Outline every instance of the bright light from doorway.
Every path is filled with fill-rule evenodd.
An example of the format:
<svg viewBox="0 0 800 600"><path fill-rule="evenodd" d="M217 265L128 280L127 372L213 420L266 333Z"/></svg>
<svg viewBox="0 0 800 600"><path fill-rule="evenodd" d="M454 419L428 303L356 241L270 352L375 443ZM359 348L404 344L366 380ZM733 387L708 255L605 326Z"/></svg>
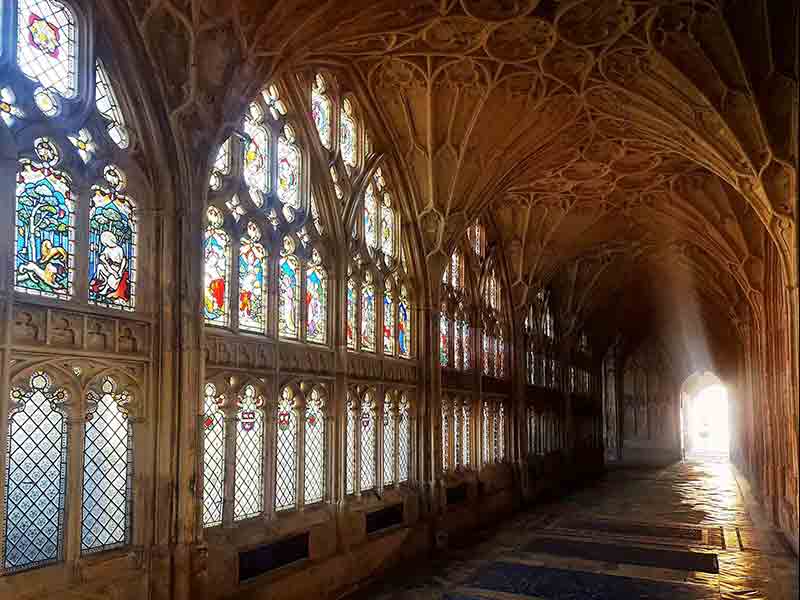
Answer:
<svg viewBox="0 0 800 600"><path fill-rule="evenodd" d="M729 432L728 398L726 388L721 385L712 385L703 389L692 398L690 405L689 421L690 451L700 453L728 454L730 441Z"/></svg>

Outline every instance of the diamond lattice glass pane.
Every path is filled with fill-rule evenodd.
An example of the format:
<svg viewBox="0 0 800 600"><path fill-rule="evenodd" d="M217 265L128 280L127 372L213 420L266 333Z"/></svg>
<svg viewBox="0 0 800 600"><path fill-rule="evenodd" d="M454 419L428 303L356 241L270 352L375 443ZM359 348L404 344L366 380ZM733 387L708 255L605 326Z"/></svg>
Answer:
<svg viewBox="0 0 800 600"><path fill-rule="evenodd" d="M463 430L462 421L463 415L460 404L459 402L454 403L453 416L454 457L455 466L458 467L462 466Z"/></svg>
<svg viewBox="0 0 800 600"><path fill-rule="evenodd" d="M56 404L65 399L65 392L51 389L51 380L44 372L35 372L31 378L29 391L16 388L11 392L11 400L16 406L9 419L5 511L5 534L4 569L9 570L28 568L61 560L63 551L67 437L65 417L54 409Z"/></svg>
<svg viewBox="0 0 800 600"><path fill-rule="evenodd" d="M497 449L496 455L498 460L501 461L505 459L505 413L504 404L501 403L498 408L497 421L496 425L497 429L496 439Z"/></svg>
<svg viewBox="0 0 800 600"><path fill-rule="evenodd" d="M469 405L466 402L462 408L463 415L462 418L462 425L463 429L462 438L462 462L463 466L467 467L471 465L470 457L471 435L471 410Z"/></svg>
<svg viewBox="0 0 800 600"><path fill-rule="evenodd" d="M394 483L395 479L394 475L395 471L395 440L396 420L392 402L389 397L384 403L383 426L383 481L384 485L390 485Z"/></svg>
<svg viewBox="0 0 800 600"><path fill-rule="evenodd" d="M443 402L441 410L441 416L442 454L442 470L448 470L449 466L449 405L447 402Z"/></svg>
<svg viewBox="0 0 800 600"><path fill-rule="evenodd" d="M409 480L410 448L411 437L410 428L409 406L407 398L403 395L400 401L398 420L398 481L403 482Z"/></svg>
<svg viewBox="0 0 800 600"><path fill-rule="evenodd" d="M275 506L276 510L282 510L295 507L296 503L297 445L297 420L294 408L294 394L290 388L284 388L277 412L276 477Z"/></svg>
<svg viewBox="0 0 800 600"><path fill-rule="evenodd" d="M65 98L73 98L77 92L77 74L76 70L77 52L77 29L75 15L66 3L55 0L18 0L17 45L17 60L20 70L29 78L40 83L42 87L52 89Z"/></svg>
<svg viewBox="0 0 800 600"><path fill-rule="evenodd" d="M123 114L121 110L114 90L103 63L98 58L96 62L95 101L97 109L104 118L108 120L107 129L110 137L119 148L124 149L128 147L130 141Z"/></svg>
<svg viewBox="0 0 800 600"><path fill-rule="evenodd" d="M361 439L360 452L361 463L360 474L360 484L362 492L372 489L375 485L376 464L376 416L375 412L374 401L371 399L365 401L360 414Z"/></svg>
<svg viewBox="0 0 800 600"><path fill-rule="evenodd" d="M263 447L263 413L261 409L262 399L258 397L255 388L251 385L246 385L240 395L236 440L235 488L234 497L234 519L239 520L255 516L261 513L263 509L263 477L262 473Z"/></svg>
<svg viewBox="0 0 800 600"><path fill-rule="evenodd" d="M325 424L322 401L317 390L312 390L311 399L306 408L305 422L304 455L304 504L309 504L321 501L324 497L325 487Z"/></svg>
<svg viewBox="0 0 800 600"><path fill-rule="evenodd" d="M98 404L86 425L84 434L83 505L81 552L92 552L125 545L130 542L130 508L132 477L132 428L125 413L121 409L119 403L123 398L113 394L114 383L108 378L103 385L103 395L98 399L90 399Z"/></svg>
<svg viewBox="0 0 800 600"><path fill-rule="evenodd" d="M222 523L223 497L225 424L223 413L219 410L216 400L217 394L215 386L207 384L205 388L203 423L203 525L208 527Z"/></svg>
<svg viewBox="0 0 800 600"><path fill-rule="evenodd" d="M483 448L482 452L484 464L488 464L490 460L490 449L489 445L490 435L490 411L488 403L484 401L482 409L482 444Z"/></svg>
<svg viewBox="0 0 800 600"><path fill-rule="evenodd" d="M350 494L354 493L355 470L356 452L356 424L354 403L352 399L347 401L346 416L346 454L345 458L346 470L346 493Z"/></svg>

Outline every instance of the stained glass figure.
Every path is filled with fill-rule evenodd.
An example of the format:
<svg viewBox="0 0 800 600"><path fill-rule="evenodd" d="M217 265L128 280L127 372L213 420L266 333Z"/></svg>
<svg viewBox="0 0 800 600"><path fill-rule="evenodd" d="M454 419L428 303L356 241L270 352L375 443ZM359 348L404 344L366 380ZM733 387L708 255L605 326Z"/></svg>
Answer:
<svg viewBox="0 0 800 600"><path fill-rule="evenodd" d="M316 74L311 96L312 116L322 145L327 149L331 149L331 104L330 100L326 94L327 86L325 79L321 74Z"/></svg>
<svg viewBox="0 0 800 600"><path fill-rule="evenodd" d="M362 403L360 415L360 468L360 490L363 492L371 489L375 486L376 462L376 409L374 397L372 392L368 390Z"/></svg>
<svg viewBox="0 0 800 600"><path fill-rule="evenodd" d="M287 113L286 105L280 97L277 86L273 84L262 90L262 97L268 108L273 119L278 120Z"/></svg>
<svg viewBox="0 0 800 600"><path fill-rule="evenodd" d="M471 457L471 409L468 401L465 401L462 407L462 425L463 429L462 434L462 465L466 467L471 465L470 455Z"/></svg>
<svg viewBox="0 0 800 600"><path fill-rule="evenodd" d="M59 561L63 558L64 512L67 460L67 441L66 419L61 410L67 398L65 391L54 387L50 376L41 370L32 374L27 389L16 387L11 390L11 404L9 413L6 487L4 569L10 571L34 567Z"/></svg>
<svg viewBox="0 0 800 600"><path fill-rule="evenodd" d="M300 263L294 254L295 246L294 241L288 235L283 241L282 257L279 264L279 313L278 332L280 337L297 340L299 332L300 286Z"/></svg>
<svg viewBox="0 0 800 600"><path fill-rule="evenodd" d="M293 389L289 387L284 387L278 404L276 418L276 469L275 510L283 510L295 507L297 502L296 493L297 467L297 420L295 406L295 394Z"/></svg>
<svg viewBox="0 0 800 600"><path fill-rule="evenodd" d="M446 313L446 307L442 306L442 309L440 313L440 332L439 349L440 365L443 367L449 367L449 325L450 321L448 316Z"/></svg>
<svg viewBox="0 0 800 600"><path fill-rule="evenodd" d="M346 493L350 494L354 493L354 487L356 468L356 458L357 454L356 437L356 414L357 408L351 393L349 391L346 406L346 454L345 458L346 470Z"/></svg>
<svg viewBox="0 0 800 600"><path fill-rule="evenodd" d="M78 131L77 135L69 135L67 136L69 140L77 150L82 161L87 164L92 160L97 149L89 129L83 128Z"/></svg>
<svg viewBox="0 0 800 600"><path fill-rule="evenodd" d="M383 485L392 485L395 481L395 452L396 420L393 402L391 392L387 392L383 407Z"/></svg>
<svg viewBox="0 0 800 600"><path fill-rule="evenodd" d="M72 192L72 181L68 174L55 168L60 159L60 151L50 138L40 138L35 141L35 150L40 163L24 158L19 161L16 193L15 289L26 293L64 299L70 298L73 292L75 223L75 207Z"/></svg>
<svg viewBox="0 0 800 600"><path fill-rule="evenodd" d="M411 322L410 309L407 297L406 288L402 287L397 309L398 313L397 325L398 333L398 351L400 356L404 358L409 358L411 354L410 352L411 334Z"/></svg>
<svg viewBox="0 0 800 600"><path fill-rule="evenodd" d="M366 275L366 284L362 287L361 306L361 350L371 352L375 352L375 334L376 322L375 291L371 276L368 272Z"/></svg>
<svg viewBox="0 0 800 600"><path fill-rule="evenodd" d="M326 343L327 337L327 276L317 249L312 249L312 257L306 272L306 340L322 344Z"/></svg>
<svg viewBox="0 0 800 600"><path fill-rule="evenodd" d="M254 386L247 383L242 390L238 399L238 413L237 418L234 505L234 519L239 520L256 516L263 511L263 481L262 468L263 446L263 397L259 396Z"/></svg>
<svg viewBox="0 0 800 600"><path fill-rule="evenodd" d="M347 345L348 349L355 350L356 346L357 333L358 329L357 320L358 295L356 283L353 278L349 278L347 286L347 312L346 325Z"/></svg>
<svg viewBox="0 0 800 600"><path fill-rule="evenodd" d="M401 394L398 413L398 482L406 482L409 478L409 469L411 458L410 449L411 432L409 402L405 393Z"/></svg>
<svg viewBox="0 0 800 600"><path fill-rule="evenodd" d="M295 143L295 134L291 126L285 124L283 134L278 139L277 157L278 163L278 179L277 194L280 201L286 206L296 209L300 209L300 197L299 193L301 161L300 153Z"/></svg>
<svg viewBox="0 0 800 600"><path fill-rule="evenodd" d="M314 387L306 401L304 432L304 504L312 504L323 500L325 489L325 428L324 401L319 389Z"/></svg>
<svg viewBox="0 0 800 600"><path fill-rule="evenodd" d="M25 118L25 112L16 105L16 96L11 87L2 87L0 90L0 116L8 127L11 127L16 121L16 120Z"/></svg>
<svg viewBox="0 0 800 600"><path fill-rule="evenodd" d="M491 419L489 403L485 400L482 407L482 446L483 464L487 464L490 462L491 450L489 442L490 442L490 417Z"/></svg>
<svg viewBox="0 0 800 600"><path fill-rule="evenodd" d="M222 188L224 177L230 174L231 170L231 141L229 137L221 144L214 161L211 171L209 181L209 185L212 190L218 191Z"/></svg>
<svg viewBox="0 0 800 600"><path fill-rule="evenodd" d="M345 99L340 113L339 136L340 153L343 161L349 170L355 167L357 163L357 127L353 112L352 104L349 99Z"/></svg>
<svg viewBox="0 0 800 600"><path fill-rule="evenodd" d="M257 206L263 206L264 196L270 189L270 167L269 146L270 138L267 129L262 125L250 118L244 118L244 132L246 137L243 143L244 150L243 169L244 180L251 192L251 197ZM258 106L254 104L250 106Z"/></svg>
<svg viewBox="0 0 800 600"><path fill-rule="evenodd" d="M137 237L137 224L135 204L131 198L124 193L126 188L126 176L117 166L109 165L104 168L105 185L93 186L89 212L89 301L94 304L129 310L134 308L136 279Z"/></svg>
<svg viewBox="0 0 800 600"><path fill-rule="evenodd" d="M107 131L111 139L119 148L124 149L129 146L130 140L124 117L111 81L101 60L97 58L96 63L95 96L95 102L97 110L107 120Z"/></svg>
<svg viewBox="0 0 800 600"><path fill-rule="evenodd" d="M448 400L443 400L441 410L441 420L442 464L442 469L446 472L449 468L449 453L450 431L450 406Z"/></svg>
<svg viewBox="0 0 800 600"><path fill-rule="evenodd" d="M386 280L386 288L384 292L383 313L383 350L386 355L394 355L395 337L394 329L395 321L395 306L391 280Z"/></svg>
<svg viewBox="0 0 800 600"><path fill-rule="evenodd" d="M133 430L124 406L130 401L127 392L119 392L115 381L107 376L103 381L99 390L89 392L88 403L91 409L84 434L83 486L81 551L85 553L101 551L126 545L130 542L130 536L133 471Z"/></svg>
<svg viewBox="0 0 800 600"><path fill-rule="evenodd" d="M224 326L229 324L230 315L228 298L229 274L231 259L231 247L229 235L223 230L223 216L221 211L213 206L209 206L206 211L207 219L207 225L204 238L204 316L206 324Z"/></svg>
<svg viewBox="0 0 800 600"><path fill-rule="evenodd" d="M378 247L378 208L374 188L371 182L367 188L364 195L364 206L363 213L365 242L370 249L374 249Z"/></svg>
<svg viewBox="0 0 800 600"><path fill-rule="evenodd" d="M56 0L18 0L17 31L17 62L22 73L32 80L39 82L44 89L50 89L65 98L73 98L77 92L77 27L75 15L67 3Z"/></svg>
<svg viewBox="0 0 800 600"><path fill-rule="evenodd" d="M224 416L217 403L217 390L213 384L207 383L205 387L202 422L203 442L203 525L207 527L222 523L223 499L225 426Z"/></svg>
<svg viewBox="0 0 800 600"><path fill-rule="evenodd" d="M394 249L394 226L394 212L391 205L391 199L388 193L383 193L383 205L381 209L381 246L383 254L387 257L394 258L395 254Z"/></svg>
<svg viewBox="0 0 800 600"><path fill-rule="evenodd" d="M240 238L239 253L239 329L260 333L266 333L267 287L267 254L264 246L260 243L261 231L258 225L251 220L246 227L246 233Z"/></svg>

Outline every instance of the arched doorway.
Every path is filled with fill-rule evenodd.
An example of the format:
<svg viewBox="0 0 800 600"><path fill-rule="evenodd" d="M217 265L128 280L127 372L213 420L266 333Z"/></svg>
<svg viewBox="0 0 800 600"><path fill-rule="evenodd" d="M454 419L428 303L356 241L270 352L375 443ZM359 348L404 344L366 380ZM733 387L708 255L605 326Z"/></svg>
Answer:
<svg viewBox="0 0 800 600"><path fill-rule="evenodd" d="M727 389L722 381L715 374L708 372L696 373L686 379L681 390L681 405L682 449L684 458L715 459L729 459L730 438L729 403Z"/></svg>

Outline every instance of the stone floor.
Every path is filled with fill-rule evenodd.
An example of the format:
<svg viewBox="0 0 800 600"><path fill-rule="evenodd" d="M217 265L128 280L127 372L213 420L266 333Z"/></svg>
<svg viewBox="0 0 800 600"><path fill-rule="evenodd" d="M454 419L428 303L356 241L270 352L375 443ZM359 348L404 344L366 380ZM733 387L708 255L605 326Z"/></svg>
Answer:
<svg viewBox="0 0 800 600"><path fill-rule="evenodd" d="M725 460L689 460L666 468L611 470L601 481L557 503L543 505L518 515L466 548L449 550L444 558L391 574L351 597L361 599L521 600L525 599L594 600L606 599L695 600L793 600L798 598L798 561L787 545L775 531L762 527L756 515L750 515L731 466Z"/></svg>

